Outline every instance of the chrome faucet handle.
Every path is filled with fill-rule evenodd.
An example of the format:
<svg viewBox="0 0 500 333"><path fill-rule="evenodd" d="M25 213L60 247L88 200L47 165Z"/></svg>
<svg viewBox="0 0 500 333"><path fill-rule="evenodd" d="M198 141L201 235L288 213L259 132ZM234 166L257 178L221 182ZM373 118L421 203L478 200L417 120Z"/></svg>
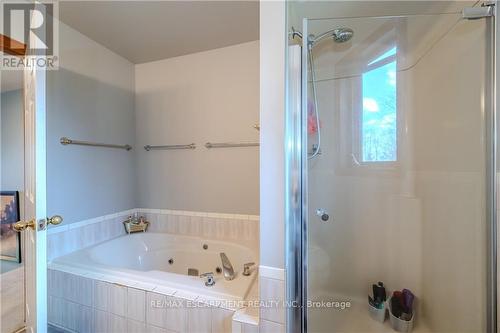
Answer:
<svg viewBox="0 0 500 333"><path fill-rule="evenodd" d="M222 252L221 254L220 252L221 262L222 260L223 273L225 280L230 281L234 279L235 278L235 274L234 269L229 259L226 254Z"/></svg>
<svg viewBox="0 0 500 333"><path fill-rule="evenodd" d="M205 286L209 287L214 285L215 284L214 273L212 272L206 272L208 273L204 273L199 276L201 278L206 278L205 285Z"/></svg>
<svg viewBox="0 0 500 333"><path fill-rule="evenodd" d="M249 263L245 263L243 266L243 273L241 273L245 276L250 276L251 274L251 269L250 271L251 266L255 265L254 261Z"/></svg>

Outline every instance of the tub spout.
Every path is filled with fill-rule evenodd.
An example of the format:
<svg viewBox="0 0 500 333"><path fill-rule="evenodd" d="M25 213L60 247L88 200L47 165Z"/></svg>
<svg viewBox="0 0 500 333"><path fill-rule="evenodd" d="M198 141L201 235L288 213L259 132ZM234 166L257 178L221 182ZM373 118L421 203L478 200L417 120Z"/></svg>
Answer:
<svg viewBox="0 0 500 333"><path fill-rule="evenodd" d="M233 267L231 263L225 253L220 253L221 260L222 262L224 279L229 281L234 279L235 277L235 275Z"/></svg>

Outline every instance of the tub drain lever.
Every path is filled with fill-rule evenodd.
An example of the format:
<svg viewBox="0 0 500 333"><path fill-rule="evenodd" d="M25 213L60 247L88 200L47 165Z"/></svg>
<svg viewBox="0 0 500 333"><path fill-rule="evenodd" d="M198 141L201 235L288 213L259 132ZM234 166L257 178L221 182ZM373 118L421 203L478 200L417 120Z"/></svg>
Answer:
<svg viewBox="0 0 500 333"><path fill-rule="evenodd" d="M200 278L206 278L205 285L205 286L210 287L214 285L215 285L214 273L212 272L208 272L200 275Z"/></svg>

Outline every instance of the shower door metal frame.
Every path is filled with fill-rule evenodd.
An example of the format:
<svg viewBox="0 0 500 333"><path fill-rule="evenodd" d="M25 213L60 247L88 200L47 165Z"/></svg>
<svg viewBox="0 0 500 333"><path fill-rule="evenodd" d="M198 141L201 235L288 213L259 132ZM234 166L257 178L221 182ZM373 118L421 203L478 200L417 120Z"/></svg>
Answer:
<svg viewBox="0 0 500 333"><path fill-rule="evenodd" d="M303 173L301 141L302 136L302 95L303 84L302 71L302 51L299 46L287 46L286 55L286 93L293 91L298 95L292 98L287 94L286 100L285 125L285 201L285 260L287 270L285 288L285 298L288 303L286 310L286 332L305 332L305 310L304 303L307 299L306 277L304 273L308 272L304 266L307 261L305 255L305 249L302 244L305 233L302 229L305 224L302 217L303 207L303 192L302 187Z"/></svg>
<svg viewBox="0 0 500 333"><path fill-rule="evenodd" d="M307 270L308 266L307 253L307 229L308 225L307 180L307 128L301 124L307 124L307 113L305 109L307 102L308 74L307 53L308 49L307 38L302 40L301 93L300 117L291 112L290 99L288 95L289 89L290 68L288 64L289 53L287 49L286 92L287 90L285 117L285 166L286 188L285 194L286 220L285 226L286 236L285 250L286 274L286 331L292 333L307 332ZM500 94L498 81L500 77L500 52L496 50L500 47L500 24L496 18L500 15L499 0L489 2L494 6L494 15L486 18L486 32L487 46L485 98L484 112L486 149L486 156L485 203L488 235L487 263L486 328L487 332L499 332L498 321L500 317L500 308L497 303L500 298L500 289L496 286L500 278L498 268L498 241L500 231L497 226L497 199L498 135L497 129L499 125L498 110L500 103ZM307 25L308 18L303 18L303 36L308 36Z"/></svg>
<svg viewBox="0 0 500 333"><path fill-rule="evenodd" d="M307 148L307 127L302 125L307 123L307 114L304 110L304 105L307 105L307 84L308 80L307 63L307 38L303 38L301 48L300 73L291 73L290 62L290 46L287 46L286 59L286 70L285 85L286 89L285 132L285 244L286 280L285 286L286 312L286 331L290 333L307 332L307 208L307 197L304 193L307 189ZM290 90L290 76L300 74L300 105L297 110L293 109L292 100L288 94ZM303 36L307 36L307 17L303 21Z"/></svg>
<svg viewBox="0 0 500 333"><path fill-rule="evenodd" d="M488 332L499 332L498 322L499 314L498 302L499 298L498 281L500 281L498 269L498 223L497 208L498 193L497 188L498 178L497 174L498 160L498 107L500 104L500 95L498 91L499 87L498 80L500 76L500 69L498 65L500 62L500 52L497 51L500 46L500 24L497 19L500 12L498 0L491 2L494 7L493 16L486 18L487 22L487 40L486 87L485 119L486 127L486 154L487 158L486 183L486 204L488 228L489 235L488 240L488 246L487 291L487 328Z"/></svg>

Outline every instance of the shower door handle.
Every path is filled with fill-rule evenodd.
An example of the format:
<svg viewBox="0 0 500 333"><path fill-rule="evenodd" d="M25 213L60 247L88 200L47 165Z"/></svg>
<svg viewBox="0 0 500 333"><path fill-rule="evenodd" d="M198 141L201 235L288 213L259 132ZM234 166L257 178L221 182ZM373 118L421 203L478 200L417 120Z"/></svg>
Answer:
<svg viewBox="0 0 500 333"><path fill-rule="evenodd" d="M330 217L328 212L324 209L320 208L316 210L316 215L321 218L321 220L325 222L328 221Z"/></svg>

